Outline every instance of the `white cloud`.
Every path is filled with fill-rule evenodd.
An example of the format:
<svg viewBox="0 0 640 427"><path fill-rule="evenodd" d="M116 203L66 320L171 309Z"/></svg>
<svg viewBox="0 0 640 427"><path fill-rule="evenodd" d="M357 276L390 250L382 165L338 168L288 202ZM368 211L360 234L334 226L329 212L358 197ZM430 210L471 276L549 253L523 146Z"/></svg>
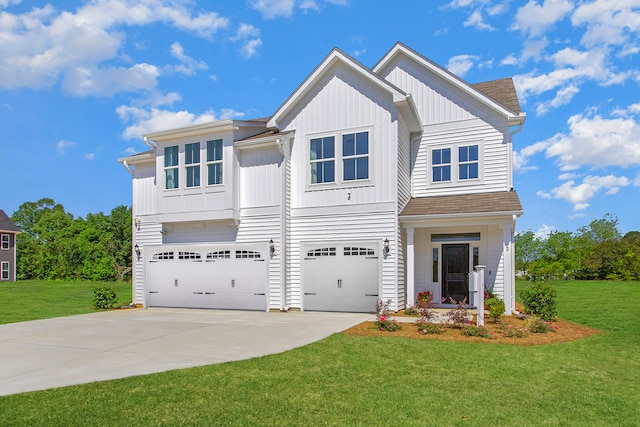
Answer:
<svg viewBox="0 0 640 427"><path fill-rule="evenodd" d="M533 37L540 36L551 26L562 19L570 13L573 8L573 3L568 0L544 0L540 5L536 0L531 0L524 6L520 7L516 13L515 20L512 28L528 34Z"/></svg>
<svg viewBox="0 0 640 427"><path fill-rule="evenodd" d="M57 153L61 155L65 154L66 150L77 144L74 142L67 141L63 140L60 140L56 145L56 149Z"/></svg>
<svg viewBox="0 0 640 427"><path fill-rule="evenodd" d="M475 61L479 60L479 57L471 55L458 55L450 58L446 68L452 73L462 78L473 66Z"/></svg>
<svg viewBox="0 0 640 427"><path fill-rule="evenodd" d="M213 12L194 14L183 4L168 0L147 0L143 2L131 0L95 0L74 11L58 11L49 5L18 14L3 12L0 16L0 69L0 88L30 87L35 88L50 87L62 80L67 80L67 88L82 95L92 94L91 89L95 87L98 94L113 93L117 90L106 90L101 84L94 84L97 76L98 80L113 81L123 78L123 71L136 72L149 64L137 64L128 68L105 63L116 60L124 40L126 28L159 22L205 37L209 37L228 25L228 20ZM135 84L120 81L118 90L127 90ZM149 81L143 78L141 89L147 89Z"/></svg>
<svg viewBox="0 0 640 427"><path fill-rule="evenodd" d="M133 92L143 90L149 91L155 88L157 84L157 79L160 75L159 70L154 65L144 64L137 64L129 68L117 67L77 67L67 70L62 83L62 87L67 92L79 96L88 96L92 95L109 96L119 92Z"/></svg>
<svg viewBox="0 0 640 427"><path fill-rule="evenodd" d="M546 223L543 223L534 234L536 238L540 239L545 240L549 237L549 235L557 230L558 229L554 226L547 225Z"/></svg>
<svg viewBox="0 0 640 427"><path fill-rule="evenodd" d="M86 160L91 160L95 159L95 153L89 153L84 156Z"/></svg>
<svg viewBox="0 0 640 427"><path fill-rule="evenodd" d="M579 89L574 85L570 85L559 90L556 94L555 98L538 104L536 108L536 114L540 116L545 114L552 109L559 107L559 106L568 104L579 91Z"/></svg>
<svg viewBox="0 0 640 427"><path fill-rule="evenodd" d="M259 47L262 45L261 39L252 39L247 41L246 41L244 45L240 48L240 53L244 58L248 59L256 55Z"/></svg>
<svg viewBox="0 0 640 427"><path fill-rule="evenodd" d="M0 8L4 8L10 5L18 4L23 0L0 0Z"/></svg>
<svg viewBox="0 0 640 427"><path fill-rule="evenodd" d="M250 6L261 14L264 19L271 19L279 17L289 17L292 15L295 4L294 0L250 0Z"/></svg>
<svg viewBox="0 0 640 427"><path fill-rule="evenodd" d="M130 155L136 154L138 151L133 147L127 147L124 151L125 154Z"/></svg>
<svg viewBox="0 0 640 427"><path fill-rule="evenodd" d="M262 45L262 41L260 37L260 30L252 25L244 23L241 23L235 36L230 38L233 41L243 43L239 50L241 56L248 59L256 55L260 46Z"/></svg>
<svg viewBox="0 0 640 427"><path fill-rule="evenodd" d="M227 108L217 115L210 110L198 115L185 111L173 111L157 108L147 109L122 105L115 110L124 123L133 123L126 127L122 134L123 139L127 140L134 139L140 139L145 134L168 129L173 129L192 125L205 123L228 118L241 118L245 114Z"/></svg>
<svg viewBox="0 0 640 427"><path fill-rule="evenodd" d="M360 50L355 50L352 52L352 56L356 58L357 58L366 53L367 49L365 48L364 48Z"/></svg>
<svg viewBox="0 0 640 427"><path fill-rule="evenodd" d="M528 160L533 156L538 153L545 151L552 142L546 141L542 141L523 148L522 150L513 152L513 164L514 172L518 173L522 173L528 170L534 170L538 168L534 166L527 166Z"/></svg>
<svg viewBox="0 0 640 427"><path fill-rule="evenodd" d="M253 37L260 37L260 30L252 25L244 23L241 23L238 29L236 35L231 40L238 40L245 39Z"/></svg>
<svg viewBox="0 0 640 427"><path fill-rule="evenodd" d="M582 44L587 47L591 47L599 45L626 45L631 35L636 34L640 31L640 11L638 2L634 0L613 1L609 0L595 0L581 3L573 13L571 19L573 26L585 26L586 30L581 40Z"/></svg>
<svg viewBox="0 0 640 427"><path fill-rule="evenodd" d="M184 49L182 45L178 42L174 42L171 46L170 50L172 55L182 63L177 66L173 67L174 71L186 75L193 75L196 71L200 70L204 70L208 69L208 65L202 61L198 61L190 57L184 53Z"/></svg>
<svg viewBox="0 0 640 427"><path fill-rule="evenodd" d="M507 56L500 61L500 65L517 65L518 63L518 59L512 54L511 54Z"/></svg>
<svg viewBox="0 0 640 427"><path fill-rule="evenodd" d="M557 134L543 143L549 143L546 153L547 157L557 157L562 170L570 170L580 166L587 165L596 167L617 166L627 167L636 165L640 165L640 124L632 118L619 118L609 119L596 115L592 117L580 115L574 115L568 119L569 129L569 134Z"/></svg>
<svg viewBox="0 0 640 427"><path fill-rule="evenodd" d="M630 182L625 176L617 177L613 175L605 176L588 176L583 179L582 183L578 184L573 180L568 181L559 186L554 188L549 192L538 191L537 195L544 198L564 200L574 205L574 211L583 211L591 205L588 202L599 192L604 191L606 195L615 194L622 187L628 186Z"/></svg>
<svg viewBox="0 0 640 427"><path fill-rule="evenodd" d="M475 10L463 24L464 27L474 27L480 30L495 31L496 29L490 25L485 23L482 14L480 10Z"/></svg>

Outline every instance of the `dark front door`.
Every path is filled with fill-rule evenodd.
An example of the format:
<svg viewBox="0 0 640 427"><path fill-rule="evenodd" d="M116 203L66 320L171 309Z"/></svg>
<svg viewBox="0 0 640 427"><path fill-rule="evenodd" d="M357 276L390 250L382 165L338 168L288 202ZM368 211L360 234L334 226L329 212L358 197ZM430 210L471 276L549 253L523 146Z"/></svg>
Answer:
<svg viewBox="0 0 640 427"><path fill-rule="evenodd" d="M469 287L468 283L469 263L469 244L446 244L442 246L443 257L442 262L442 296L445 304L461 302L466 297L468 304Z"/></svg>

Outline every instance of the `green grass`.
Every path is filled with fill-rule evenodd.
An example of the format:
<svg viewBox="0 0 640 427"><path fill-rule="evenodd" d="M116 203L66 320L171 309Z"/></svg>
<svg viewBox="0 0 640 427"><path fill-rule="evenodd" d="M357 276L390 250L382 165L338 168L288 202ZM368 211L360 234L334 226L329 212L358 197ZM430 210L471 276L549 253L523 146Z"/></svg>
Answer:
<svg viewBox="0 0 640 427"><path fill-rule="evenodd" d="M557 282L559 317L602 329L605 333L574 342L532 347L491 344L402 339L397 337L359 337L337 334L314 344L277 355L242 361L10 396L0 397L0 425L248 425L322 425L477 426L498 425L539 426L640 426L640 325L637 304L640 299L640 282Z"/></svg>
<svg viewBox="0 0 640 427"><path fill-rule="evenodd" d="M108 287L114 290L117 296L117 305L122 306L131 304L131 284L124 282L87 282L65 281L29 281L5 282L0 282L0 324L88 313L95 311L92 305L92 294L94 289L100 287Z"/></svg>

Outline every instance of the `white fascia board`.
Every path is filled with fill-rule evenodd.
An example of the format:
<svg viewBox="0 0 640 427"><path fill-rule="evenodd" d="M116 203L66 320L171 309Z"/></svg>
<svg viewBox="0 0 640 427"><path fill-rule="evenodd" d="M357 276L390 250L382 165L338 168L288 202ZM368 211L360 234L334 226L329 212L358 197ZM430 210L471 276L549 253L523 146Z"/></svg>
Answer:
<svg viewBox="0 0 640 427"><path fill-rule="evenodd" d="M280 120L288 114L296 105L333 66L338 63L342 63L374 85L390 93L393 97L393 102L396 103L406 100L407 95L389 82L377 75L373 73L367 68L340 50L335 47L330 53L286 100L273 115L267 124L267 128L271 128L280 129Z"/></svg>
<svg viewBox="0 0 640 427"><path fill-rule="evenodd" d="M198 136L216 132L233 131L243 128L254 128L265 129L265 122L246 120L238 120L228 119L217 121L194 125L151 133L142 135L152 141L160 142L167 141L179 138Z"/></svg>
<svg viewBox="0 0 640 427"><path fill-rule="evenodd" d="M457 214L443 214L425 215L399 216L400 223L405 226L409 225L416 226L432 227L437 226L446 226L455 224L460 225L465 222L471 221L476 222L480 222L484 224L495 223L503 223L507 220L512 221L514 217L520 217L524 211L507 211L505 212L477 213Z"/></svg>
<svg viewBox="0 0 640 427"><path fill-rule="evenodd" d="M295 132L286 132L284 133L279 133L260 138L254 138L246 140L238 141L234 142L234 147L238 149L258 148L271 145L275 145L279 139L287 138Z"/></svg>
<svg viewBox="0 0 640 427"><path fill-rule="evenodd" d="M147 152L135 154L133 155L117 159L118 162L123 163L125 162L129 164L132 164L148 162L154 160L156 156L156 151L147 151Z"/></svg>
<svg viewBox="0 0 640 427"><path fill-rule="evenodd" d="M421 134L423 131L423 126L420 118L417 112L417 108L413 99L411 95L407 95L403 101L396 104L401 113L406 120L409 131L413 139L417 134Z"/></svg>
<svg viewBox="0 0 640 427"><path fill-rule="evenodd" d="M404 55L463 92L481 102L502 115L508 118L511 123L512 119L522 120L519 115L496 102L459 77L399 42L372 68L374 73L379 74L385 67L391 63L396 56L400 55ZM522 122L518 122L513 124L518 126Z"/></svg>

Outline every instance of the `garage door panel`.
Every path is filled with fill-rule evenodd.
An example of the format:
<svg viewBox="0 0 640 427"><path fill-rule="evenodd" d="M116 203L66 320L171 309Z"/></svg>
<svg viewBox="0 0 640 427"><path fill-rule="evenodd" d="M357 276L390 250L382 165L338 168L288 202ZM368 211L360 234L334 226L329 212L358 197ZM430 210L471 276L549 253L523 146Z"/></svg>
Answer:
<svg viewBox="0 0 640 427"><path fill-rule="evenodd" d="M230 246L226 248L198 245L177 248L169 245L153 248L146 270L147 306L260 310L267 310L267 262L264 257L264 250L260 251L255 245Z"/></svg>
<svg viewBox="0 0 640 427"><path fill-rule="evenodd" d="M326 245L307 248L305 252L304 263L304 309L322 311L373 312L375 308L379 291L379 261L376 246L348 245L335 243Z"/></svg>

